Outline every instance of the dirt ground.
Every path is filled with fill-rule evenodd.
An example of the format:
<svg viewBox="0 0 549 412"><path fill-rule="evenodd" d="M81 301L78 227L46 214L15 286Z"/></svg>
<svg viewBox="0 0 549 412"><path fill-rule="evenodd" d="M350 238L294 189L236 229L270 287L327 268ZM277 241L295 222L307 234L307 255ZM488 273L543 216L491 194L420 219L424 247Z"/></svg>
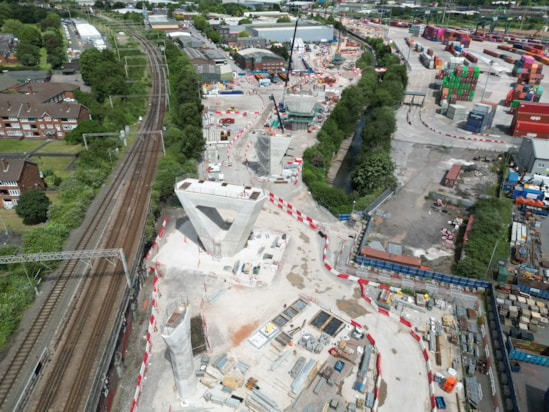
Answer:
<svg viewBox="0 0 549 412"><path fill-rule="evenodd" d="M468 213L466 209L467 201L471 201L484 193L497 182L496 166L501 154L497 152L485 152L404 142L394 142L393 155L396 166L396 174L402 185L399 193L384 203L374 214L372 227L369 234L369 241L379 241L385 248L389 242L403 245L404 255L420 257L425 265L435 270L449 273L454 260L454 245L442 239L441 229L454 230L454 225L450 223L455 216L466 220ZM447 171L454 164L462 164L462 170L455 188L444 187L441 183ZM456 206L436 207L434 199L427 198L431 191L451 198Z"/></svg>

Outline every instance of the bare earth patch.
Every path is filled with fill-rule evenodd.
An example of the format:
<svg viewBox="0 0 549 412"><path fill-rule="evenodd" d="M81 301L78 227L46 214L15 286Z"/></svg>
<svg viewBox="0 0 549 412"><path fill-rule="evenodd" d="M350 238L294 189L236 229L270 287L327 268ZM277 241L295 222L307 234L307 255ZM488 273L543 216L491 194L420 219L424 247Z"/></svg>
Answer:
<svg viewBox="0 0 549 412"><path fill-rule="evenodd" d="M255 322L245 325L244 325L233 334L232 338L231 338L234 346L237 346L249 336L257 327L259 323L259 321L255 321Z"/></svg>
<svg viewBox="0 0 549 412"><path fill-rule="evenodd" d="M303 289L305 286L303 277L295 273L291 272L287 273L287 278L293 286L299 289Z"/></svg>
<svg viewBox="0 0 549 412"><path fill-rule="evenodd" d="M357 299L351 299L347 300L343 299L339 299L336 301L338 309L342 311L350 317L355 318L362 316L368 313L364 307L360 305Z"/></svg>

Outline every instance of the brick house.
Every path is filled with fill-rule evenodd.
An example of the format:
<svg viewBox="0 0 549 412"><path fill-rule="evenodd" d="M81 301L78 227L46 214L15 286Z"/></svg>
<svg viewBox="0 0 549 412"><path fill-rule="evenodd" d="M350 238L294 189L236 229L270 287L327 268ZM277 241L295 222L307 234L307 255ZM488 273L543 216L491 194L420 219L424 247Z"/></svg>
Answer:
<svg viewBox="0 0 549 412"><path fill-rule="evenodd" d="M34 95L10 94L0 94L0 138L16 138L53 139L63 139L66 133L74 129L81 121L89 119L89 109L81 104L67 101L53 102L58 99L57 95L43 103Z"/></svg>
<svg viewBox="0 0 549 412"><path fill-rule="evenodd" d="M11 209L17 206L19 197L26 191L36 188L39 189L44 189L45 185L41 175L37 164L26 159L0 159L0 192L1 206L7 209Z"/></svg>
<svg viewBox="0 0 549 412"><path fill-rule="evenodd" d="M284 69L286 65L286 61L280 56L268 50L255 48L248 49L240 50L235 54L234 59L235 63L243 69L261 71L278 71Z"/></svg>

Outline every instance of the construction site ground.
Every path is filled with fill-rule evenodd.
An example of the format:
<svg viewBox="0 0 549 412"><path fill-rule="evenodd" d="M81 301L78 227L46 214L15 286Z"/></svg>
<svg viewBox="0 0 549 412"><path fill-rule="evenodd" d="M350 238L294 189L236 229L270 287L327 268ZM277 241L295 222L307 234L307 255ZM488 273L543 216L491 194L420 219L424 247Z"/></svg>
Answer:
<svg viewBox="0 0 549 412"><path fill-rule="evenodd" d="M383 360L379 410L394 411L405 405L409 411L424 411L430 407L426 365L420 349L404 326L372 310L362 298L357 285L335 277L326 270L322 261L323 240L318 234L267 202L253 231L276 236L286 232L288 239L286 250L275 271L261 275L261 287L244 286L246 279L234 280L226 269L198 248L193 239L182 209L170 209L167 229L150 265L158 265L163 276L160 281L160 311L166 316L175 305L185 299L189 300L193 314L201 314L207 326L210 360L226 353L251 365L245 379L251 376L259 380L257 385L283 408L292 409L288 373L298 355L311 353L295 344L287 358L274 372L268 370L280 354L270 344L258 350L247 340L259 329L263 327L288 305L300 298L308 300L312 308L324 310L347 322L353 319L360 321L376 340ZM452 249L441 242L440 230L453 214L433 209L433 200L424 199L430 190L471 201L488 186L495 183L492 165L497 157L514 143L512 138L503 136L500 144L482 139L471 140L454 138L463 132L438 113L430 85L436 73L411 60L410 85L429 94L424 107L403 105L397 112L398 128L394 136L393 153L397 175L402 185L400 192L381 206L372 235L380 240L400 243L412 253L425 256L430 267L447 272ZM299 178L281 185L257 177L249 166L254 160L254 135L262 129L265 122L275 118L269 94L280 100L283 91L280 83L259 88L255 79L247 75L237 80L245 95L207 97L204 102L213 127L231 131L231 136L240 135L233 145L219 146L217 152L201 166L202 176L207 178L209 163L219 161L225 182L259 186L278 195L308 216L317 219L334 244L329 251L331 261L335 260L339 244L346 242L349 236L357 237L360 226L351 227L339 222L315 202ZM140 404L150 406L155 410L183 409L175 394L173 377L160 334L162 326L160 321ZM119 404L126 409L135 390L135 378L140 365L149 310L150 288L149 284L140 295L140 306L137 314L140 338L133 341L130 348L136 355L127 357L127 374L120 387ZM321 125L321 121L310 131L293 132L288 161L300 157L305 149L315 143L315 132ZM455 162L469 167L473 162L475 170L463 173L455 189L444 188L439 184L445 172ZM504 96L513 78L489 80L485 99L495 101ZM340 396L348 402L354 401L356 394L348 389L356 373L356 368L344 369L345 380L340 393L326 391L326 399ZM338 79L331 90L336 92L359 79L354 71L325 70ZM433 367L444 374L459 352L442 338L442 365ZM420 329L432 317L439 320L443 314L435 312L425 314L411 310L407 314ZM316 82L314 75L297 78L296 91L311 89ZM205 391L215 390L199 384L196 396L190 401L193 406L208 407L202 397ZM389 36L402 44L405 33L391 28ZM450 411L458 410L454 394L445 397ZM219 120L228 117L235 118L235 124L222 126ZM307 332L314 333L307 314L304 327ZM319 366L327 360L326 349L318 357ZM425 127L423 121L444 132L440 134ZM321 65L321 56L311 58L314 64ZM343 331L330 345L343 337ZM303 325L300 319L294 327ZM445 395L437 388L437 394Z"/></svg>
<svg viewBox="0 0 549 412"><path fill-rule="evenodd" d="M426 364L418 344L411 336L407 327L374 311L361 297L358 285L331 275L322 265L323 240L316 232L301 224L271 204L267 204L258 219L254 233L264 235L270 231L270 240L283 233L287 234L286 250L277 270L258 273L256 287L249 287L248 279L243 275L239 280L223 267L231 265L226 261L219 262L199 250L188 221L183 218L181 209L171 209L165 234L151 263L160 272L158 311L162 315L158 321L158 332L153 337L153 351L140 403L153 406L155 410L182 408L182 404L175 395L173 376L161 336L163 321L180 302L189 300L192 316L201 315L205 321L211 362L225 354L237 362L241 361L251 366L239 381L243 384L251 377L255 378L262 392L286 410L299 410L311 404L316 411L325 402L335 399L341 400L339 410L344 410L345 402L355 401L359 393L352 390L358 366L347 362L335 387L325 386L319 395L311 393L319 378L315 375L304 385L307 389L297 405L293 405L296 395L291 393L290 386L292 379L288 374L299 356L316 359L319 372L326 363L334 365L336 359L327 353L328 349L349 336L351 318L365 326L366 332L372 335L382 356L382 377L379 410L391 411L411 399L416 400L406 408L411 411L424 411L430 406ZM299 298L308 302L308 308L283 328L286 332L299 326L293 346L282 348L272 342L257 350L249 341L252 335L267 324ZM308 333L319 338L319 331L309 324L320 309L346 322L341 330L317 356L297 344L300 333ZM425 330L432 317L440 321L443 314L453 312L449 305L444 312L437 309L425 313L409 308L403 313L421 330ZM202 397L206 391L224 396L218 381L209 376L205 381L214 381L211 388L199 382L195 398L188 400L190 407L212 407ZM442 364L435 369L445 374L454 359L459 359L457 352L442 339ZM353 234L344 225L331 223L330 227L337 225L340 231L334 232L326 226L324 230L333 238ZM367 390L373 391L375 363L371 361ZM278 368L271 370L273 364L284 350L291 352ZM444 397L451 410L457 410L455 394ZM234 391L235 395L246 398L246 390L240 386ZM257 249L251 248L243 253L257 255ZM272 221L277 221L277 232L272 232ZM254 256L238 257L240 261L249 260ZM196 369L200 367L200 357L196 357ZM375 297L377 291L372 289L368 293ZM445 396L443 392L437 388L438 395ZM434 353L432 363L435 368Z"/></svg>

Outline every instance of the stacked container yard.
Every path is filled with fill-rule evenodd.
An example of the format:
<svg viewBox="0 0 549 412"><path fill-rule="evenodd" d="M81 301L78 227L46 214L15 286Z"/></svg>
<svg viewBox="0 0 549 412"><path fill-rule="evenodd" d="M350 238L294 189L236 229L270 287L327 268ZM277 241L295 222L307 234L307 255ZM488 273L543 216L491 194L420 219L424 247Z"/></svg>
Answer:
<svg viewBox="0 0 549 412"><path fill-rule="evenodd" d="M440 70L444 68L444 63L439 57L432 54L426 53L425 52L420 54L419 59L420 61L423 65L424 66L429 69L436 69Z"/></svg>
<svg viewBox="0 0 549 412"><path fill-rule="evenodd" d="M466 63L464 57L460 56L461 57L451 57L449 61L448 60L447 68L450 69L454 69L459 66L466 65Z"/></svg>
<svg viewBox="0 0 549 412"><path fill-rule="evenodd" d="M448 100L450 104L454 104L458 101L472 101L480 73L479 67L457 66L454 71L447 74L443 79L440 98L443 105L443 101Z"/></svg>
<svg viewBox="0 0 549 412"><path fill-rule="evenodd" d="M549 139L549 104L526 102L520 102L516 110L512 123L511 122L512 135L518 137L524 137Z"/></svg>
<svg viewBox="0 0 549 412"><path fill-rule="evenodd" d="M510 90L506 96L505 105L508 106L517 108L520 101L539 102L543 93L544 88L540 85L531 86L527 84L517 84L515 88Z"/></svg>
<svg viewBox="0 0 549 412"><path fill-rule="evenodd" d="M442 41L444 37L445 29L432 25L427 25L424 29L423 33L423 37L429 40L436 42L442 42Z"/></svg>
<svg viewBox="0 0 549 412"><path fill-rule="evenodd" d="M517 77L517 83L525 82L531 85L539 85L544 77L542 73L543 64L537 63L533 56L523 55L520 60L516 61L512 72L513 76Z"/></svg>
<svg viewBox="0 0 549 412"><path fill-rule="evenodd" d="M470 44L471 40L470 33L456 30L445 30L443 37L443 44L448 44L451 42L459 42L464 48L468 48Z"/></svg>
<svg viewBox="0 0 549 412"><path fill-rule="evenodd" d="M473 63L477 63L478 61L478 57L473 54L469 52L465 51L462 51L462 55L469 61Z"/></svg>
<svg viewBox="0 0 549 412"><path fill-rule="evenodd" d="M415 36L422 36L424 32L426 27L425 24L415 24L410 27L409 32L410 33Z"/></svg>
<svg viewBox="0 0 549 412"><path fill-rule="evenodd" d="M419 59L420 61L423 65L424 66L429 69L433 69L434 67L434 61L433 57L428 54L424 52L419 55Z"/></svg>
<svg viewBox="0 0 549 412"><path fill-rule="evenodd" d="M467 111L466 107L461 105L455 104L450 104L448 107L447 114L446 112L447 117L453 120L458 121L464 120L467 116Z"/></svg>
<svg viewBox="0 0 549 412"><path fill-rule="evenodd" d="M482 33L475 33L471 35L471 40L481 42L483 42L485 38L485 35Z"/></svg>
<svg viewBox="0 0 549 412"><path fill-rule="evenodd" d="M483 102L481 103L476 103L467 118L467 122L465 128L467 130L476 133L484 133L487 129L491 128L497 107L496 103Z"/></svg>

